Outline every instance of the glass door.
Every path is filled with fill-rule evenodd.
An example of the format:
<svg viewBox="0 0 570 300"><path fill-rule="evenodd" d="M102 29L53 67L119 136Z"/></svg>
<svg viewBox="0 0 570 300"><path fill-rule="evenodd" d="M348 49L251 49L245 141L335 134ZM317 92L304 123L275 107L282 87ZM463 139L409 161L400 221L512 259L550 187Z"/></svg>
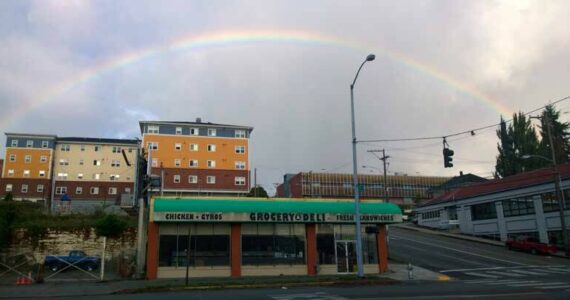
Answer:
<svg viewBox="0 0 570 300"><path fill-rule="evenodd" d="M351 273L355 272L356 259L355 250L355 245L354 241L336 241L336 251L337 273Z"/></svg>

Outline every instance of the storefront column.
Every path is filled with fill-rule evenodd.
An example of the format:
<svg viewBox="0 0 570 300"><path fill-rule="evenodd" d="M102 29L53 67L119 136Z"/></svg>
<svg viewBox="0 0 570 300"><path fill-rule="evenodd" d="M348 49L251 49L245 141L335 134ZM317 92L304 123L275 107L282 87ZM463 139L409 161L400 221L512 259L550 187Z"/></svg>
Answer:
<svg viewBox="0 0 570 300"><path fill-rule="evenodd" d="M383 273L388 271L388 255L387 240L387 236L386 225L378 225L377 242L378 259L379 269L379 273Z"/></svg>
<svg viewBox="0 0 570 300"><path fill-rule="evenodd" d="M306 233L307 255L307 274L312 276L317 275L317 256L316 233L316 224L306 224Z"/></svg>
<svg viewBox="0 0 570 300"><path fill-rule="evenodd" d="M146 276L148 280L152 280L157 279L158 263L158 254L159 232L159 225L154 222L148 222L148 229L147 255Z"/></svg>
<svg viewBox="0 0 570 300"><path fill-rule="evenodd" d="M240 277L241 275L241 223L231 223L231 240L230 245L231 249L230 254L231 252L231 277Z"/></svg>

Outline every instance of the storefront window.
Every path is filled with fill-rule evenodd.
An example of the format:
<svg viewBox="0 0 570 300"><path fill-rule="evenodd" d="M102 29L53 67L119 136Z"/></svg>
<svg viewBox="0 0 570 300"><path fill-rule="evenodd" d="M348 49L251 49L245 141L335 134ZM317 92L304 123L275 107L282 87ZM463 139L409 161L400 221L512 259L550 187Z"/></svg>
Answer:
<svg viewBox="0 0 570 300"><path fill-rule="evenodd" d="M354 243L354 250L356 244L355 229L355 225L349 224L317 224L317 242L318 264L336 264L337 262L336 256L339 254L335 252L337 242L345 242ZM362 224L361 231L363 259L363 263L368 264L375 264L378 262L377 257L377 244L376 235L366 233L366 226L377 226Z"/></svg>
<svg viewBox="0 0 570 300"><path fill-rule="evenodd" d="M305 264L305 229L304 224L242 224L242 265L269 265L292 264Z"/></svg>
<svg viewBox="0 0 570 300"><path fill-rule="evenodd" d="M334 224L317 224L317 232L316 236L317 240L317 247L318 263L322 265L323 264L336 264L335 251L336 244L335 246Z"/></svg>
<svg viewBox="0 0 570 300"><path fill-rule="evenodd" d="M480 220L493 219L497 218L496 207L494 202L486 202L488 203L484 203L473 205L471 206L472 220L475 221Z"/></svg>
<svg viewBox="0 0 570 300"><path fill-rule="evenodd" d="M195 267L206 266L229 266L230 236L230 224L161 224L160 228L159 261L159 266L164 267L168 266L173 267L186 267L188 261L189 266ZM190 254L186 251L190 248Z"/></svg>
<svg viewBox="0 0 570 300"><path fill-rule="evenodd" d="M515 198L502 201L503 210L505 218L506 217L533 214L535 213L534 202L533 197L522 197L520 198Z"/></svg>

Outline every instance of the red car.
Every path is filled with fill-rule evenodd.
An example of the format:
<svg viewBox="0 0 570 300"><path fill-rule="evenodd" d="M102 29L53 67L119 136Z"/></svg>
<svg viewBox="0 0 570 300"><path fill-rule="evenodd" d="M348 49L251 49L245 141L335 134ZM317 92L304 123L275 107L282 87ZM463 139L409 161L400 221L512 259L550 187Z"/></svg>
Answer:
<svg viewBox="0 0 570 300"><path fill-rule="evenodd" d="M506 246L509 250L514 249L519 250L528 251L533 254L541 253L542 254L554 254L558 251L554 244L550 244L540 243L536 238L525 236L520 236L515 239L510 239L506 241Z"/></svg>

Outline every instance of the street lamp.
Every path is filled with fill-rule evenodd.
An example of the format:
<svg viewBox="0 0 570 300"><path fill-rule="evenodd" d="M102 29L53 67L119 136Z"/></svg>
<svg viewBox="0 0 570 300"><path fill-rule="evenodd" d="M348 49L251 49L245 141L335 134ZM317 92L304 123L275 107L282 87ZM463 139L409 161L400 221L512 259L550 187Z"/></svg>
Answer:
<svg viewBox="0 0 570 300"><path fill-rule="evenodd" d="M549 136L550 146L552 150L552 160L546 157L541 155L522 155L521 158L523 159L538 158L551 162L555 178L554 179L555 182L556 198L558 201L560 219L561 227L561 232L563 240L565 253L566 256L570 256L570 245L568 239L568 234L566 226L565 215L565 197L560 187L561 183L561 179L556 162L555 154L554 149L552 142L552 138L550 134L550 124L547 124L548 129L547 131Z"/></svg>
<svg viewBox="0 0 570 300"><path fill-rule="evenodd" d="M355 211L356 241L357 261L358 277L364 277L363 268L362 246L361 233L361 223L360 216L359 197L358 181L357 172L357 159L356 146L357 142L356 135L355 122L354 101L354 97L353 93L355 84L359 74L362 68L366 62L375 60L375 54L369 54L360 66L352 83L350 86L351 102L351 112L352 134L352 143L353 165L353 187L354 193Z"/></svg>

